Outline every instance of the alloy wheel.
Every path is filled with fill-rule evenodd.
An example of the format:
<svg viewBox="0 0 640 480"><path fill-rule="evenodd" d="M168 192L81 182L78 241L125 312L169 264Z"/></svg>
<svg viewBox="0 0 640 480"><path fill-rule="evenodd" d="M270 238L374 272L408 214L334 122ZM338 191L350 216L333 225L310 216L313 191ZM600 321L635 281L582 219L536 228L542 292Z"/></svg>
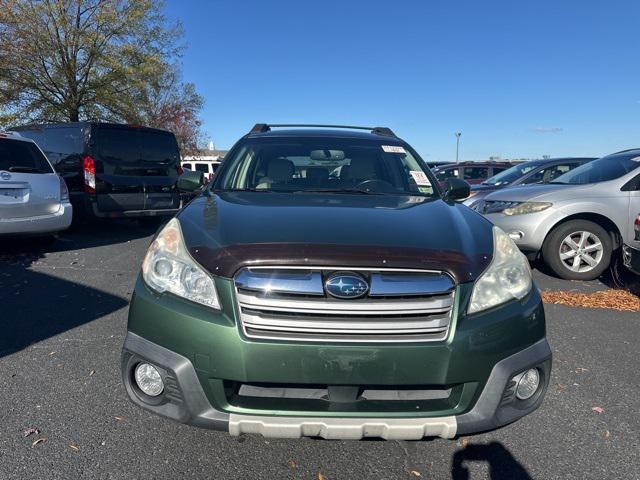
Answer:
<svg viewBox="0 0 640 480"><path fill-rule="evenodd" d="M596 267L601 261L604 253L604 248L600 238L593 233L588 231L576 231L566 236L562 241L560 245L559 252L560 259L566 268L574 272L582 273L590 271Z"/></svg>

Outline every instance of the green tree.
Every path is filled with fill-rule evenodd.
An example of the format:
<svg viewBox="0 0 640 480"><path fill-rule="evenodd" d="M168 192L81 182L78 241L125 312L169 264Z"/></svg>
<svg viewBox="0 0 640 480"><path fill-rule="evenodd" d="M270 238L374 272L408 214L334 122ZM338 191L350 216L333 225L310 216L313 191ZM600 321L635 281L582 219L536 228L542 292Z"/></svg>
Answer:
<svg viewBox="0 0 640 480"><path fill-rule="evenodd" d="M197 130L189 134L199 136L198 114L203 104L193 85L182 83L177 65L181 51L180 41L182 32L179 24L169 24L162 14L163 2L151 0L0 0L0 123L25 123L31 121L76 121L88 119L149 122L158 127L171 128L170 124L163 124L161 116L150 114L170 107L176 110L179 105L197 120L190 123Z"/></svg>

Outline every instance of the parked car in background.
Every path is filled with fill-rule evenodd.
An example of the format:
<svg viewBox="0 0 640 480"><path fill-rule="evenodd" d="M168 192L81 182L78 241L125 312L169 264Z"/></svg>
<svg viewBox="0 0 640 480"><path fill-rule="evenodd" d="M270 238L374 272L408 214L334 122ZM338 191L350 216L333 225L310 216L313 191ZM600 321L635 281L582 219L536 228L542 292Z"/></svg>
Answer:
<svg viewBox="0 0 640 480"><path fill-rule="evenodd" d="M181 164L183 168L193 171L198 171L204 173L204 178L206 184L213 179L217 170L223 162L219 161L188 160L190 161L183 161Z"/></svg>
<svg viewBox="0 0 640 480"><path fill-rule="evenodd" d="M640 209L640 148L620 152L586 163L557 178L548 184L514 187L492 193L473 207L506 232L527 255L534 258L541 254L542 259L559 277L574 280L590 280L598 277L609 265L613 250L634 240L633 218Z"/></svg>
<svg viewBox="0 0 640 480"><path fill-rule="evenodd" d="M43 153L32 140L22 137L16 133L0 133L0 236L9 235L50 235L69 228L72 218L72 207L69 201L69 192L64 181L55 171Z"/></svg>
<svg viewBox="0 0 640 480"><path fill-rule="evenodd" d="M623 261L626 267L636 274L640 275L640 211L634 220L634 234L632 239L631 239L623 245Z"/></svg>
<svg viewBox="0 0 640 480"><path fill-rule="evenodd" d="M478 184L499 173L511 167L511 163L505 162L500 162L491 161L487 162L462 162L440 166L432 170L442 186L447 179L454 178L461 179L472 185Z"/></svg>
<svg viewBox="0 0 640 480"><path fill-rule="evenodd" d="M469 185L459 179L447 179L444 192L414 149L387 128L288 128L258 124L231 149L212 184L163 227L149 247L131 300L121 364L124 384L131 400L143 409L192 425L229 431L232 435L255 433L270 437L321 437L329 439L453 437L497 428L527 415L541 405L550 379L551 353L546 339L544 309L526 258L504 232L455 200L468 196Z"/></svg>
<svg viewBox="0 0 640 480"><path fill-rule="evenodd" d="M591 158L562 158L538 160L533 160L515 165L493 176L477 185L471 186L471 195L462 203L471 207L476 203L484 198L490 193L500 189L513 186L549 183L559 176L589 161L595 160L595 157Z"/></svg>
<svg viewBox="0 0 640 480"><path fill-rule="evenodd" d="M33 139L45 153L57 171L66 181L75 213L81 216L98 217L144 217L175 214L180 207L180 196L175 183L182 172L179 149L174 134L167 131L131 125L89 122L21 126L15 129L22 135Z"/></svg>
<svg viewBox="0 0 640 480"><path fill-rule="evenodd" d="M452 163L449 161L427 161L427 166L432 170L439 167L447 165L449 165Z"/></svg>

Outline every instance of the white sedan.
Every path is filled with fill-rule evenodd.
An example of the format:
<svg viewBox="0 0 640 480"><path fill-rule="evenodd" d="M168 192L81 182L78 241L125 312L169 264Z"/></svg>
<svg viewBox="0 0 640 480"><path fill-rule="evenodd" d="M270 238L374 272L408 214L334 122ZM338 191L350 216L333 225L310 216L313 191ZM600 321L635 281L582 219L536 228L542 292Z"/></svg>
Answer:
<svg viewBox="0 0 640 480"><path fill-rule="evenodd" d="M63 179L56 174L52 166L35 142L12 132L4 133L0 132L0 236L11 235L48 235L69 228L72 218L72 207L69 201L68 189Z"/></svg>

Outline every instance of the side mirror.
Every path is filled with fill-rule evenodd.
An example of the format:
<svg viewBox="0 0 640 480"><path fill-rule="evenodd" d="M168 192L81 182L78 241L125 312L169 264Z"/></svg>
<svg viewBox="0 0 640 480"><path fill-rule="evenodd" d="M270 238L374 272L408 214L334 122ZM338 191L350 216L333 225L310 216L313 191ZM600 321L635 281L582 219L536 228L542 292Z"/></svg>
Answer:
<svg viewBox="0 0 640 480"><path fill-rule="evenodd" d="M454 178L450 178L445 181L445 190L444 195L445 199L450 200L462 200L466 198L470 195L470 185L466 181L459 179Z"/></svg>
<svg viewBox="0 0 640 480"><path fill-rule="evenodd" d="M195 171L185 171L178 179L177 184L177 188L182 191L189 192L193 192L197 190L203 186L204 182L204 176L203 172Z"/></svg>

